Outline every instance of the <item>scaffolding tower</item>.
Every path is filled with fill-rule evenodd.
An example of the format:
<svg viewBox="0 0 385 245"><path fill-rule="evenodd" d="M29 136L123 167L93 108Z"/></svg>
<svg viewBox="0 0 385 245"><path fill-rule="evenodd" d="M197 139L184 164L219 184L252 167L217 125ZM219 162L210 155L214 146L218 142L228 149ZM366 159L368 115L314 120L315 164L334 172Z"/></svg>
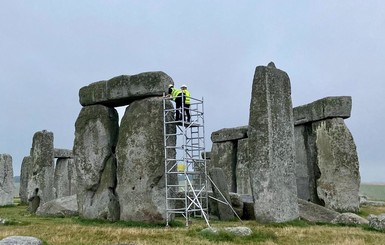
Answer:
<svg viewBox="0 0 385 245"><path fill-rule="evenodd" d="M182 120L175 121L175 115L178 110L166 102L171 99L164 96L163 102L164 116L164 141L166 198L166 226L168 226L170 221L176 215L180 215L184 217L186 222L186 226L188 226L192 217L200 217L205 219L207 225L210 227L208 213L207 175L205 145L204 116L203 99L198 99L190 97L190 109L182 103L182 107L178 109L182 116ZM186 121L184 115L187 110L190 110L191 122ZM184 94L182 93L182 101L184 101Z"/></svg>

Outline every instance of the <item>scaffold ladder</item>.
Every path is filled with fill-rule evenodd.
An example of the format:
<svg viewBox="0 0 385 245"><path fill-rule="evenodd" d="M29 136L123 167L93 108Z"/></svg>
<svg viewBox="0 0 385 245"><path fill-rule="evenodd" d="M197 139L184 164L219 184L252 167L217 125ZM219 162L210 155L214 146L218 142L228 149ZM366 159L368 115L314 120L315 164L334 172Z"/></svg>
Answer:
<svg viewBox="0 0 385 245"><path fill-rule="evenodd" d="M192 217L200 217L205 219L207 225L210 227L208 213L207 174L205 148L204 114L203 99L190 98L190 107L186 108L184 104L179 109L182 116L182 120L176 121L175 116L177 110L167 102L171 99L165 96L163 100L164 118L164 150L165 158L164 162L165 166L166 200L166 227L175 215L180 215L185 218L186 226L188 226ZM186 110L190 110L191 121L187 122L184 117ZM182 93L182 102L183 98L184 94Z"/></svg>

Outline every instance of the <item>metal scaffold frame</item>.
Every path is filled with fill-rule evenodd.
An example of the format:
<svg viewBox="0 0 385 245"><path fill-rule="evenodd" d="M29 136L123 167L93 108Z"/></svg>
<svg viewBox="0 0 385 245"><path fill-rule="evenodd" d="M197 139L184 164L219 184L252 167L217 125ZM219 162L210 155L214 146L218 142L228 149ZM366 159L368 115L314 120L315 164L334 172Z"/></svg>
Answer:
<svg viewBox="0 0 385 245"><path fill-rule="evenodd" d="M205 149L204 113L203 102L203 97L201 100L190 97L190 108L186 108L183 103L179 109L183 119L178 121L174 120L177 109L166 105L166 101L171 99L164 96L163 102L164 116L164 141L166 198L166 226L168 226L170 221L176 214L184 217L188 227L191 217L203 217L210 228L208 212L207 175ZM186 110L190 110L191 117L191 121L187 122L184 117ZM184 100L182 92L182 102Z"/></svg>

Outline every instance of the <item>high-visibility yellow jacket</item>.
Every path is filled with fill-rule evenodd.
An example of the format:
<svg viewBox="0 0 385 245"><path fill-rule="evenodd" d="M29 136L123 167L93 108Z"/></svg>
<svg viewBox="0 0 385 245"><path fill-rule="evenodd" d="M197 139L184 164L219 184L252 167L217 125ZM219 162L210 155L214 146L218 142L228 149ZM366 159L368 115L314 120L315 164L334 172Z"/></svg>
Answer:
<svg viewBox="0 0 385 245"><path fill-rule="evenodd" d="M179 89L172 87L172 91L171 94L173 98L174 101L178 95L181 94L182 91Z"/></svg>
<svg viewBox="0 0 385 245"><path fill-rule="evenodd" d="M190 92L186 89L181 91L184 93L185 99L185 104L190 104Z"/></svg>

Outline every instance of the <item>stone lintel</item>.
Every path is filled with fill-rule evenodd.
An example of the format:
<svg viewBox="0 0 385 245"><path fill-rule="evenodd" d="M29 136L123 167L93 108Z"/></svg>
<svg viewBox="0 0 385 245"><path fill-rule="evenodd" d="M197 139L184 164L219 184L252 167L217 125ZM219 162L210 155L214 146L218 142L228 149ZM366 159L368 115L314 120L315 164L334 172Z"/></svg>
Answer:
<svg viewBox="0 0 385 245"><path fill-rule="evenodd" d="M229 128L224 128L214 132L211 135L211 139L213 143L229 141L243 139L243 138L247 138L248 126L239 126L241 127Z"/></svg>
<svg viewBox="0 0 385 245"><path fill-rule="evenodd" d="M337 118L337 117L346 119L350 117L351 113L352 105L352 100L351 96L335 96L331 97L327 97L320 99L308 104L296 107L293 110L294 120L294 124L297 125L304 124L310 122L317 121L325 119L333 118Z"/></svg>
<svg viewBox="0 0 385 245"><path fill-rule="evenodd" d="M72 150L66 149L64 149L54 148L54 158L73 158L73 154Z"/></svg>
<svg viewBox="0 0 385 245"><path fill-rule="evenodd" d="M110 107L115 107L127 105L134 101L148 97L161 96L168 91L168 84L175 84L170 76L163 72L159 71L157 72L146 72L134 75L123 75L115 77L111 79L92 83L87 86L81 88L79 92L79 100L81 105L85 106L97 104L101 104Z"/></svg>

